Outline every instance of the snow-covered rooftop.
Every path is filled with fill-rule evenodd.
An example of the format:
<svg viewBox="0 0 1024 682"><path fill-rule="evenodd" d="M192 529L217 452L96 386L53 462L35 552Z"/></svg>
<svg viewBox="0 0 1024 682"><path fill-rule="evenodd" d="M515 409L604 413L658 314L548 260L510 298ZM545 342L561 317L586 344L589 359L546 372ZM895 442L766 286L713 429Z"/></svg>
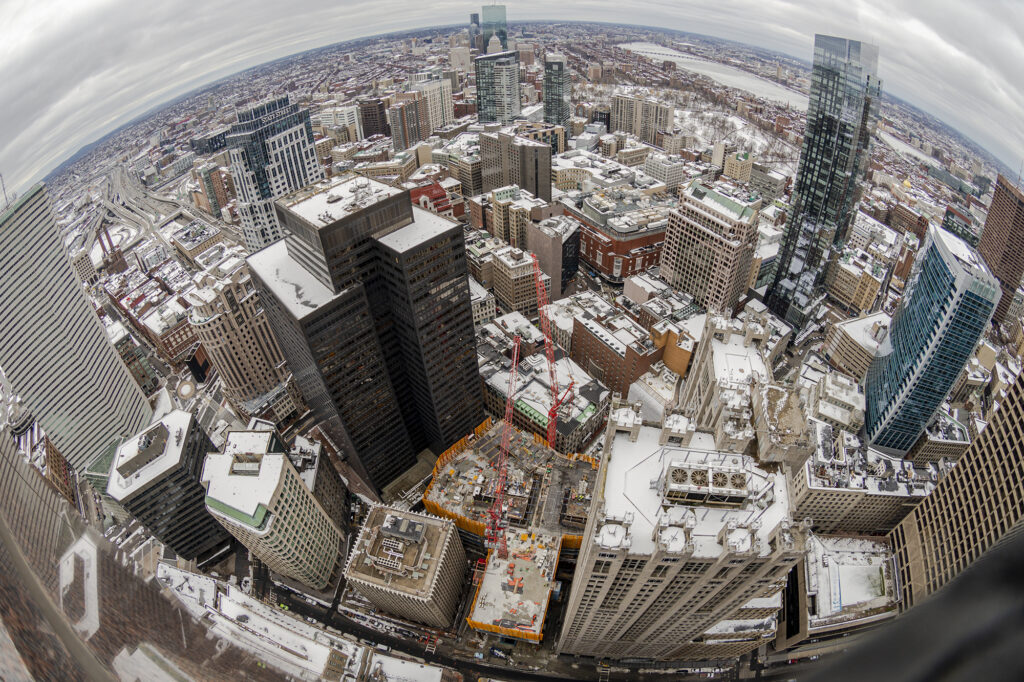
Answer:
<svg viewBox="0 0 1024 682"><path fill-rule="evenodd" d="M180 465L184 449L193 420L192 414L183 410L173 410L139 434L121 444L117 451L110 474L107 492L114 499L120 501L143 489L156 479Z"/></svg>
<svg viewBox="0 0 1024 682"><path fill-rule="evenodd" d="M280 204L312 225L318 227L323 227L365 208L386 198L401 193L399 189L365 177L343 175L336 178L325 180L303 188L279 200Z"/></svg>
<svg viewBox="0 0 1024 682"><path fill-rule="evenodd" d="M399 253L403 253L424 243L452 229L457 224L441 216L425 210L417 206L412 206L413 222L380 238L379 243Z"/></svg>
<svg viewBox="0 0 1024 682"><path fill-rule="evenodd" d="M629 547L632 554L651 554L659 543L670 551L682 551L688 541L693 544L695 557L718 557L724 550L723 541L730 544L733 551L752 550L756 553L769 553L768 539L781 522L789 522L790 507L785 477L762 470L751 457L715 451L713 435L697 432L688 447L659 445L660 429L642 425L636 442L631 441L629 432L616 432L606 450L607 466L604 482L604 522L598 528L594 541ZM697 503L675 502L692 493L708 495L720 483L722 494L734 498L739 504L730 508L718 508ZM683 478L674 474L675 470L688 471L686 483L676 483Z"/></svg>
<svg viewBox="0 0 1024 682"><path fill-rule="evenodd" d="M302 319L333 300L338 296L329 288L289 255L285 240L281 240L253 254L248 259L250 269L275 295L296 319Z"/></svg>

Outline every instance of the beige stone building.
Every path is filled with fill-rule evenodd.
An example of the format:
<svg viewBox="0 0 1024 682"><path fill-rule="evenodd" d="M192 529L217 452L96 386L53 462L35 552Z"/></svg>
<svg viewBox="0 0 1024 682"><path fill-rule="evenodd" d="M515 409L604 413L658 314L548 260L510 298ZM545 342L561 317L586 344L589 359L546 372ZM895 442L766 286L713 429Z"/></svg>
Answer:
<svg viewBox="0 0 1024 682"><path fill-rule="evenodd" d="M758 235L758 214L761 204L760 198L726 183L709 184L699 179L680 192L680 205L669 212L669 218L661 260L661 275L671 286L692 295L698 304L710 311L732 312L747 289L753 255Z"/></svg>
<svg viewBox="0 0 1024 682"><path fill-rule="evenodd" d="M763 348L767 336L766 325L752 321L748 323L709 314L697 350L697 355L686 378L685 388L679 404L681 412L698 430L712 433L716 449L721 451L744 452L755 435L752 420L752 391L755 384L767 382L771 379Z"/></svg>
<svg viewBox="0 0 1024 682"><path fill-rule="evenodd" d="M751 179L751 172L753 167L754 161L753 157L748 152L740 152L735 154L731 154L725 157L724 164L723 174L728 177L740 182L749 183Z"/></svg>
<svg viewBox="0 0 1024 682"><path fill-rule="evenodd" d="M941 409L936 414L932 422L927 425L919 440L907 454L905 459L920 464L930 462L936 462L943 458L953 461L958 460L966 451L972 442L972 433L969 427ZM967 421L973 421L973 417L967 414Z"/></svg>
<svg viewBox="0 0 1024 682"><path fill-rule="evenodd" d="M716 451L711 434L695 433L687 445L665 445L664 429L642 425L635 408L618 403L611 413L591 507L556 649L561 653L604 658L648 658L658 660L703 660L741 655L774 638L780 592L792 567L803 557L807 529L792 521L784 477L761 469L752 457Z"/></svg>
<svg viewBox="0 0 1024 682"><path fill-rule="evenodd" d="M242 252L238 250L230 250L219 260L194 278L195 287L184 295L190 305L189 322L222 380L225 395L232 404L247 417L259 412L259 406L271 399L270 394L279 392L285 403L276 408L282 419L273 420L279 424L290 414L301 412L302 401L296 392L282 387L291 377L265 315Z"/></svg>
<svg viewBox="0 0 1024 682"><path fill-rule="evenodd" d="M623 132L633 134L648 144L655 144L658 131L670 129L674 126L674 108L670 105L653 98L621 94L613 95L610 116L610 132Z"/></svg>
<svg viewBox="0 0 1024 682"><path fill-rule="evenodd" d="M919 603L958 575L986 551L1005 537L1019 533L1024 512L1024 489L1019 482L1024 479L1024 441L1019 433L1024 419L1024 382L1017 380L1006 392L988 424L934 491L888 535L896 555L903 593L902 607L907 608Z"/></svg>
<svg viewBox="0 0 1024 682"><path fill-rule="evenodd" d="M431 515L404 511L382 506L374 506L369 513L348 560L345 573L348 583L380 609L390 614L440 628L448 628L451 624L465 585L466 565L465 554L454 522Z"/></svg>
<svg viewBox="0 0 1024 682"><path fill-rule="evenodd" d="M890 316L883 312L879 312L828 326L822 352L831 365L840 371L851 376L858 382L862 382L881 342L885 339L891 320Z"/></svg>
<svg viewBox="0 0 1024 682"><path fill-rule="evenodd" d="M315 484L305 482L290 459L277 433L273 429L262 428L255 430L229 432L223 452L207 454L202 474L202 482L206 489L206 508L228 531L273 571L318 590L324 590L341 575L344 533L314 492ZM323 495L328 507L335 507L337 500L328 500L329 496L341 490L340 486L325 487Z"/></svg>
<svg viewBox="0 0 1024 682"><path fill-rule="evenodd" d="M809 519L816 533L850 533L872 535L883 535L891 530L933 490L939 477L939 468L934 465L919 470L910 462L864 447L859 438L848 431L835 430L828 424L811 419L812 437L818 448L804 465L789 472L790 492L795 518Z"/></svg>
<svg viewBox="0 0 1024 682"><path fill-rule="evenodd" d="M847 312L857 314L871 311L878 297L884 280L885 268L864 251L856 250L849 250L833 262L829 269L826 279L827 294Z"/></svg>
<svg viewBox="0 0 1024 682"><path fill-rule="evenodd" d="M516 247L523 249L527 248L526 229L531 222L545 219L552 213L550 205L545 201L514 185L494 189L490 194L491 220L490 232L495 236Z"/></svg>
<svg viewBox="0 0 1024 682"><path fill-rule="evenodd" d="M518 310L529 318L537 314L537 297L534 273L534 258L528 253L520 249L509 246L494 252L493 271L493 290L499 304L506 311Z"/></svg>

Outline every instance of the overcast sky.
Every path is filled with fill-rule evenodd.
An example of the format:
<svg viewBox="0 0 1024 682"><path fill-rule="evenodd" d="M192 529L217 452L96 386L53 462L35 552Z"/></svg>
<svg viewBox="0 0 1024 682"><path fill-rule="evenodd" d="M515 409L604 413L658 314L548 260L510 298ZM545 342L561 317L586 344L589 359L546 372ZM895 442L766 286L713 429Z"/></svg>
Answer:
<svg viewBox="0 0 1024 682"><path fill-rule="evenodd" d="M346 0L248 0L239 3L222 0L142 2L135 0L0 0L0 169L9 189L24 189L80 148L160 103L223 76L289 54L348 39L396 30L464 22L479 6L452 1L375 0L369 3ZM1024 3L1017 0L817 0L813 2L786 0L645 0L632 3L615 0L552 3L533 0L508 5L509 21L537 19L619 21L702 33L773 49L810 60L814 32L876 42L880 47L880 75L885 89L952 124L1016 170L1024 156Z"/></svg>

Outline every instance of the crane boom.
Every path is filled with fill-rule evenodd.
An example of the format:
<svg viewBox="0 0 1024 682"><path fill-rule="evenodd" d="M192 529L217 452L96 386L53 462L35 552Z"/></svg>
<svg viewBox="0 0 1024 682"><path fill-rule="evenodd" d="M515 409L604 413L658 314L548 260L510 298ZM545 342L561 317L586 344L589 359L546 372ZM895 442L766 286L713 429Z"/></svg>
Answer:
<svg viewBox="0 0 1024 682"><path fill-rule="evenodd" d="M487 544L496 550L499 558L507 559L507 548L504 530L506 523L504 507L505 491L507 479L507 456L511 442L514 407L514 398L518 376L518 369L521 339L517 333L513 341L512 363L509 376L509 381L500 446L495 466L496 476L493 499L489 512L489 519L486 536Z"/></svg>

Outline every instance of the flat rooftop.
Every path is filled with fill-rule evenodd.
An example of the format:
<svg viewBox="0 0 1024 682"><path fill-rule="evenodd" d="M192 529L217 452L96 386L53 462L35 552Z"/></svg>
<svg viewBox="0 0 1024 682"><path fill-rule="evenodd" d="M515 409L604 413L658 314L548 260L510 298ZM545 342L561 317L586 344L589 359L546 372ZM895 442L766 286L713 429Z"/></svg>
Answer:
<svg viewBox="0 0 1024 682"><path fill-rule="evenodd" d="M277 203L316 227L321 228L368 207L388 197L399 194L402 190L365 177L343 175L339 177L315 183L279 199Z"/></svg>
<svg viewBox="0 0 1024 682"><path fill-rule="evenodd" d="M669 551L682 551L687 543L692 543L695 557L719 557L725 549L723 542L729 543L736 551L754 550L756 554L765 555L771 552L768 540L780 523L790 520L790 506L785 476L760 469L752 457L715 451L713 435L699 432L694 435L689 447L659 445L660 429L642 425L636 442L631 442L629 432L617 431L606 447L607 468L604 479L604 522L597 525L594 541L609 549L629 545L633 554L651 554L658 542ZM714 498L730 499L729 506L719 506ZM619 411L632 409L625 407L615 411L609 419L616 419ZM734 523L733 531L726 527Z"/></svg>
<svg viewBox="0 0 1024 682"><path fill-rule="evenodd" d="M455 531L451 522L434 516L375 505L368 514L351 554L346 570L347 579L367 583L424 599L428 599L433 589L440 558L444 549L446 536Z"/></svg>
<svg viewBox="0 0 1024 682"><path fill-rule="evenodd" d="M548 605L553 587L561 541L559 537L540 531L506 531L508 559L501 559L492 551L468 617L471 626L476 623L503 628L509 636L537 641L541 638Z"/></svg>
<svg viewBox="0 0 1024 682"><path fill-rule="evenodd" d="M180 465L184 447L193 419L192 413L179 409L170 412L140 433L122 443L117 449L110 475L107 492L114 499L120 501L147 487L151 483Z"/></svg>
<svg viewBox="0 0 1024 682"><path fill-rule="evenodd" d="M252 525L259 525L260 511L268 508L284 473L286 455L273 453L246 455L241 454L211 453L207 455L202 475L202 480L207 489L207 504L237 520L243 520L230 512L234 510L252 519Z"/></svg>
<svg viewBox="0 0 1024 682"><path fill-rule="evenodd" d="M251 255L247 260L251 271L271 290L276 297L296 319L301 319L313 313L339 296L326 286L289 255L285 240L280 240Z"/></svg>
<svg viewBox="0 0 1024 682"><path fill-rule="evenodd" d="M808 623L810 630L846 624L861 619L895 616L897 601L894 583L892 553L887 541L862 538L817 535L808 538L805 563L806 587L808 598Z"/></svg>
<svg viewBox="0 0 1024 682"><path fill-rule="evenodd" d="M417 206L412 206L413 222L412 222L380 238L379 243L399 253L403 253L419 246L457 227L461 230L459 224Z"/></svg>

